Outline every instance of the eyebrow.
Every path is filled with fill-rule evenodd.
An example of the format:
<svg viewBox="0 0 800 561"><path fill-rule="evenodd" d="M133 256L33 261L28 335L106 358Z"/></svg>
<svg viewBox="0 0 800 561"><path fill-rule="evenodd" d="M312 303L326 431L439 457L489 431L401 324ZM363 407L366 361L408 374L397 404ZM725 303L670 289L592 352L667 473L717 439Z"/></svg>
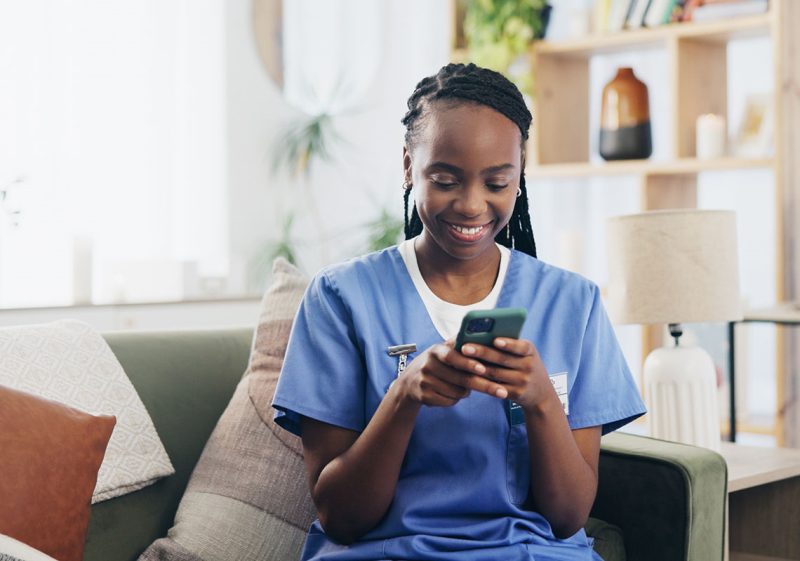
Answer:
<svg viewBox="0 0 800 561"><path fill-rule="evenodd" d="M488 174L500 172L515 168L515 166L507 163L502 165L492 166L481 171L482 174ZM443 162L434 162L427 167L437 167L442 168L455 173L462 171L459 167Z"/></svg>

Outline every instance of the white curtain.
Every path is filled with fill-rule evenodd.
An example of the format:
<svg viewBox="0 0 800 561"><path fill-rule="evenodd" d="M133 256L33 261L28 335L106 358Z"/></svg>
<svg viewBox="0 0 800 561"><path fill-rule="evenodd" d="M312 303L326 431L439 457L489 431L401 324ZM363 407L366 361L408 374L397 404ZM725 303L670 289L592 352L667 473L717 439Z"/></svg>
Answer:
<svg viewBox="0 0 800 561"><path fill-rule="evenodd" d="M108 263L145 261L197 262L202 272L225 274L227 249L225 83L225 17L223 0L138 0L134 2L105 2L97 0L0 0L0 186L22 175L25 179L8 198L21 211L17 228L0 223L0 307L31 306L69 303L72 298L73 239L92 239L95 287L103 284Z"/></svg>

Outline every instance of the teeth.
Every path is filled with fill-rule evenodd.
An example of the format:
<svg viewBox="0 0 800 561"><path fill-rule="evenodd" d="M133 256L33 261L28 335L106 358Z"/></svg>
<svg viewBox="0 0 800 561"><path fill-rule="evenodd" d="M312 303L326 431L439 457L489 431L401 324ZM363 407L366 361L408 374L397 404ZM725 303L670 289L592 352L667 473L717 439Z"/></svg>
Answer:
<svg viewBox="0 0 800 561"><path fill-rule="evenodd" d="M459 226L453 225L453 228L457 230L459 232L463 234L472 235L477 233L481 231L483 227L479 227L465 228Z"/></svg>

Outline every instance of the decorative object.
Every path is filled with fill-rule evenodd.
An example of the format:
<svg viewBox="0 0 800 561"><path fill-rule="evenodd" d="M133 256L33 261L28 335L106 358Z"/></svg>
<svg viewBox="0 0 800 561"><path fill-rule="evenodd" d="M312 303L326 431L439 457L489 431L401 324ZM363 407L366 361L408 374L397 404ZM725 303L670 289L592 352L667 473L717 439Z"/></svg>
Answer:
<svg viewBox="0 0 800 561"><path fill-rule="evenodd" d="M619 68L614 79L609 82L603 89L599 149L601 157L608 160L645 159L652 154L652 138L649 111L649 97L646 85L635 77L632 68Z"/></svg>
<svg viewBox="0 0 800 561"><path fill-rule="evenodd" d="M770 156L773 148L774 126L774 108L771 94L752 94L746 98L743 114L736 137L735 148L736 155L743 158L764 158Z"/></svg>
<svg viewBox="0 0 800 561"><path fill-rule="evenodd" d="M317 516L309 495L300 439L274 424L271 403L294 317L310 279L281 257L274 261L272 273L273 283L263 296L258 324L254 335L248 368L210 438L193 472L168 537L156 541L143 555L142 560L168 559L234 559L242 561L255 561L263 559L299 559L307 528Z"/></svg>
<svg viewBox="0 0 800 561"><path fill-rule="evenodd" d="M592 25L593 15L591 9L587 7L575 9L570 13L569 24L569 37L574 39L589 36L592 31Z"/></svg>
<svg viewBox="0 0 800 561"><path fill-rule="evenodd" d="M91 500L101 463L115 424L114 416L92 415L57 402L23 391L0 385L0 514L0 534L9 536L61 561L78 561L82 559L91 510ZM37 356L46 362L47 354Z"/></svg>
<svg viewBox="0 0 800 561"><path fill-rule="evenodd" d="M726 155L727 135L727 128L726 119L723 115L709 114L699 115L696 121L696 157L699 159L711 159L720 158Z"/></svg>
<svg viewBox="0 0 800 561"><path fill-rule="evenodd" d="M149 416L136 391L113 353L101 335L87 323L74 320L63 320L46 324L0 328L0 383L50 399L87 412L116 415L117 423L97 477L97 484L92 497L93 503L126 494L152 484L161 478L174 473L173 468Z"/></svg>
<svg viewBox="0 0 800 561"><path fill-rule="evenodd" d="M653 350L646 358L643 373L649 436L702 446L719 451L720 432L715 365L704 349L678 344L682 331L679 323L730 321L742 319L739 288L735 212L687 209L682 210L656 211L608 218L607 235L609 262L608 311L612 322L626 324L668 324L676 345Z"/></svg>
<svg viewBox="0 0 800 561"><path fill-rule="evenodd" d="M517 85L521 92L528 98L532 97L533 89L533 75L528 55L531 42L545 37L552 9L546 0L467 0L464 33L468 43L469 61L504 74Z"/></svg>

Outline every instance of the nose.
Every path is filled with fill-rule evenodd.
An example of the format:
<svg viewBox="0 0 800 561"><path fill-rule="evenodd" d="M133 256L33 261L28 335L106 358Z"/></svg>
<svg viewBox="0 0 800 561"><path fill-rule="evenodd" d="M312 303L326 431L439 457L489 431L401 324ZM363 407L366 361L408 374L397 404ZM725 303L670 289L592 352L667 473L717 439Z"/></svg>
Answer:
<svg viewBox="0 0 800 561"><path fill-rule="evenodd" d="M454 211L466 217L473 217L478 216L486 211L487 205L481 186L469 184L465 186L458 194L458 196L453 206Z"/></svg>

